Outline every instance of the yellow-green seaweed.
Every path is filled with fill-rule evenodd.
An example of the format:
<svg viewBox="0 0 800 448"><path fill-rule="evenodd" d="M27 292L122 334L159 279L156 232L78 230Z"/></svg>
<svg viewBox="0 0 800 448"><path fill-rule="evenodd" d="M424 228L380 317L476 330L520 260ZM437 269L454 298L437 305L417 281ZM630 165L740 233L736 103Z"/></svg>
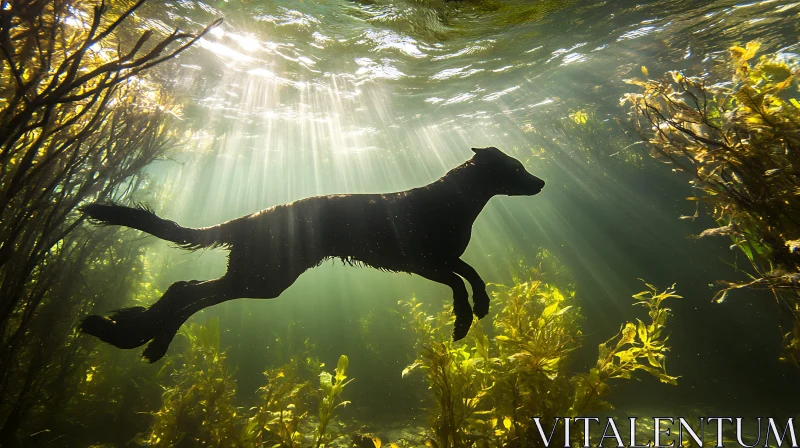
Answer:
<svg viewBox="0 0 800 448"><path fill-rule="evenodd" d="M731 82L720 82L708 76L691 76L681 71L672 71L657 79L650 79L647 70L642 71L646 78L625 81L640 88L641 92L625 94L621 103L629 105L635 128L649 142L654 156L691 175L691 184L697 193L688 199L697 203L696 213L682 218L697 218L702 203L717 223L717 227L705 230L697 237L726 236L749 262L749 270L736 266L750 278L745 281L723 281L713 300L723 302L732 291L744 288L767 289L773 292L790 328L784 330L783 359L800 367L800 245L800 180L797 169L800 164L800 103L790 87L797 85L799 70L778 54L763 55L755 59L761 44L754 40L743 47L731 46L726 72Z"/></svg>
<svg viewBox="0 0 800 448"><path fill-rule="evenodd" d="M539 265L529 270L527 279L515 279L512 286L494 285L492 295L497 313L491 316L493 338L484 333L481 325L475 324L470 331L472 342L450 342L447 331L453 318L447 307L430 316L416 298L399 302L405 308L408 325L416 337L418 358L403 371L403 377L416 370L424 371L435 405L430 414L431 437L426 443L437 448L454 447L483 447L530 446L537 441L531 434L532 417L541 417L545 422L555 417L585 415L589 412L614 406L604 399L610 389L610 380L631 379L637 370L646 371L666 384L677 385L677 378L666 373L665 361L668 348L664 327L671 311L662 305L665 299L679 298L672 286L661 292L648 283L647 289L634 295L635 304L647 307L649 322L625 322L617 335L600 345L597 364L584 374L569 370L570 353L581 345L583 337L580 328L581 313L575 302L574 292L569 284L564 287L548 282L542 259L553 264L553 257L547 252L541 252Z"/></svg>

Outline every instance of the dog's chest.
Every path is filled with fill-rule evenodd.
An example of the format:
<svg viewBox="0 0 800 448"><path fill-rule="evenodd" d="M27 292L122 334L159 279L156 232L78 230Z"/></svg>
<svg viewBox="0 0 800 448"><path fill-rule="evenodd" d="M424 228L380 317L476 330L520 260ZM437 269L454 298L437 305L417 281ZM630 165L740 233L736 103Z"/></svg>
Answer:
<svg viewBox="0 0 800 448"><path fill-rule="evenodd" d="M439 253L449 255L462 255L470 241L472 226L474 219L457 207L451 207L443 204L434 208L412 211L404 218L407 224L403 233L404 245L419 252Z"/></svg>

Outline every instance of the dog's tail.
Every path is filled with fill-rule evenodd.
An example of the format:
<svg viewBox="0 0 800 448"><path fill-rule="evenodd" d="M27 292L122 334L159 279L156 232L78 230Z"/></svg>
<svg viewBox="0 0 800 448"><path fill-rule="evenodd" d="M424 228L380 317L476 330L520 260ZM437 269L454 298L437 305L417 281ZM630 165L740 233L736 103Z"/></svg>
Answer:
<svg viewBox="0 0 800 448"><path fill-rule="evenodd" d="M84 205L81 210L89 219L107 225L120 225L140 230L167 241L173 242L186 249L194 250L202 248L220 246L229 244L223 238L221 226L217 226L202 228L192 228L182 227L173 221L160 218L148 207L140 204L135 207L130 207L111 204L95 204Z"/></svg>

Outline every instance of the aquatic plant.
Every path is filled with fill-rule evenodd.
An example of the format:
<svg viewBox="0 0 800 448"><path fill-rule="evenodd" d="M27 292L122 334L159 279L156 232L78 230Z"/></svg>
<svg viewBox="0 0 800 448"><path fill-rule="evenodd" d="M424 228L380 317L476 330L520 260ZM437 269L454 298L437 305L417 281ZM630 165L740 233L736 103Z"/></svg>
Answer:
<svg viewBox="0 0 800 448"><path fill-rule="evenodd" d="M327 372L320 373L319 377L320 385L319 406L318 413L319 421L315 435L315 446L318 448L324 444L325 446L341 435L334 433L330 433L328 429L328 425L336 409L340 407L345 406L351 402L341 400L340 396L343 390L353 379L349 379L346 375L346 371L349 365L349 358L345 355L341 355L339 359L333 375Z"/></svg>
<svg viewBox="0 0 800 448"><path fill-rule="evenodd" d="M530 269L525 280L516 279L512 286L496 285L492 294L493 302L500 311L494 318L493 324L497 346L497 356L493 363L493 373L497 383L493 391L493 402L497 412L492 421L494 425L493 438L498 445L506 445L512 442L522 446L528 446L528 425L532 417L539 416L548 421L553 417L566 415L566 405L569 401L570 387L567 365L570 352L580 345L580 309L574 306L574 291L569 283L562 288L546 281L547 277L541 261L538 266ZM495 421L503 422L499 426Z"/></svg>
<svg viewBox="0 0 800 448"><path fill-rule="evenodd" d="M303 447L304 438L300 431L302 425L308 417L308 404L309 398L313 393L310 382L301 380L299 363L293 362L280 367L266 370L264 374L268 383L258 389L262 402L250 410L256 412L248 420L242 432L243 440L250 446L274 446L288 448Z"/></svg>
<svg viewBox="0 0 800 448"><path fill-rule="evenodd" d="M403 378L416 369L424 370L427 382L436 406L429 419L433 437L428 443L439 448L471 445L478 428L484 424L480 419L479 406L488 389L486 372L481 370L486 359L474 354L465 342L451 342L448 330L455 319L446 307L434 315L428 315L422 308L422 303L414 297L408 301L398 302L405 310L409 325L416 336L418 356L414 363L405 368L402 373ZM470 331L473 335L481 330L479 325L473 325ZM482 337L481 342L487 342Z"/></svg>
<svg viewBox="0 0 800 448"><path fill-rule="evenodd" d="M349 362L347 356L341 355L333 375L320 370L325 366L315 358L298 356L284 366L268 369L264 372L268 384L258 389L262 402L249 410L254 413L248 419L241 433L241 442L246 446L270 446L288 448L315 446L326 446L342 435L329 430L328 426L334 416L334 410L351 402L339 399L343 389L353 379L347 379L346 372ZM309 411L316 407L319 420L312 432L309 426ZM316 372L320 385L319 389L314 389L307 372Z"/></svg>
<svg viewBox="0 0 800 448"><path fill-rule="evenodd" d="M561 107L554 107L550 110L540 111L523 121L520 126L521 131L525 133L530 145L525 150L520 152L526 163L546 164L552 163L553 155L558 153L563 147L570 147L572 156L581 161L572 170L586 170L586 174L607 175L620 166L620 162L625 163L625 169L643 166L644 157L639 148L641 141L631 144L629 138L619 132L619 127L610 114L606 113L597 105L589 104L578 104L566 110Z"/></svg>
<svg viewBox="0 0 800 448"><path fill-rule="evenodd" d="M188 340L189 347L182 357L182 364L173 374L174 385L165 387L162 397L163 401L160 409L153 413L153 421L149 434L143 441L149 446L195 446L199 445L216 446L242 446L241 436L241 423L243 419L234 403L236 385L231 373L226 366L224 353L220 348L219 319L212 319L204 325L193 323L183 328L180 333Z"/></svg>
<svg viewBox="0 0 800 448"><path fill-rule="evenodd" d="M599 354L597 364L586 374L576 375L573 379L575 389L573 402L567 415L572 416L585 415L589 412L614 407L601 398L609 392L608 381L614 379L631 379L637 370L646 371L662 382L672 385L677 385L677 377L666 374L666 353L669 349L666 345L668 338L663 332L671 310L662 306L663 300L682 297L675 293L674 285L661 292L654 286L645 282L647 289L634 295L635 304L647 307L650 324L637 319L637 323L628 322L623 325L619 333L607 341L599 345Z"/></svg>
<svg viewBox="0 0 800 448"><path fill-rule="evenodd" d="M20 349L21 365L15 367L12 384L29 384L17 391L17 402L3 402L3 410L16 409L22 420L16 432L16 438L22 445L43 446L53 439L64 445L89 445L102 442L128 442L138 431L132 426L119 427L111 423L123 417L128 422L140 422L139 430L147 424L147 417L136 413L135 403L147 408L152 404L157 405L160 394L153 377L140 369L138 359L126 357L124 353L112 354L75 332L76 317L107 291L114 290L115 294L107 299L112 303L125 303L146 290L146 276L143 272L143 241L123 241L117 233L106 229L90 234L79 228L59 245L58 256L63 260L62 271L51 280L49 299L41 304L29 327L31 332L40 332L39 345ZM37 369L25 370L21 368L36 360ZM100 425L98 430L86 431L94 425ZM138 378L135 382L128 379L132 373Z"/></svg>
<svg viewBox="0 0 800 448"><path fill-rule="evenodd" d="M637 370L646 371L665 383L676 384L676 377L667 375L664 362L668 349L663 331L670 311L661 304L665 299L678 297L671 287L661 293L647 283L648 290L633 295L636 304L647 306L650 323L625 323L619 334L600 345L598 363L587 373L574 373L569 370L569 356L582 342L580 309L574 306L574 294L571 284L558 285L548 282L546 266L558 265L548 252L541 252L537 266L529 269L527 279L515 278L513 286L493 285L493 302L499 311L492 317L493 343L478 324L470 332L474 344L449 342L447 329L452 317L446 309L432 315L426 314L417 298L400 302L409 327L416 336L418 358L402 372L404 376L417 369L424 371L435 404L430 419L432 438L427 443L434 447L505 446L530 446L537 440L531 432L531 418L537 416L546 420L560 416L574 416L611 406L603 399L610 389L609 381L622 378L630 379Z"/></svg>
<svg viewBox="0 0 800 448"><path fill-rule="evenodd" d="M43 425L68 446L71 439L73 445L91 445L95 443L126 444L149 424L149 416L140 410L152 409L159 404L162 390L160 385L174 366L168 365L157 371L149 369L129 353L115 353L103 345L79 337L74 326L75 320L64 323L71 327L72 334L63 343L62 350L76 351L80 356L73 356L63 374L67 377L59 384L53 384L60 392L47 391L47 408L59 409L50 421ZM109 306L120 305L138 301L156 292L155 281L145 267L149 261L144 248L146 241L126 241L117 232L108 231L116 243L106 247L100 245L102 256L80 268L84 274L84 278L71 277L68 282L84 284L86 288L83 293L95 301L103 298ZM116 292L112 297L105 297L105 291ZM113 424L125 420L126 426ZM90 432L86 428L96 428Z"/></svg>
<svg viewBox="0 0 800 448"><path fill-rule="evenodd" d="M566 117L559 111L559 120L547 124L548 133L554 133L558 144L564 144L569 142L570 147L574 147L577 153L581 154L588 163L596 163L604 158L613 157L623 158L635 164L635 159L630 159L630 153L626 151L621 151L613 122L605 119L602 115L598 116L597 106L582 105L578 108L570 109L570 113Z"/></svg>
<svg viewBox="0 0 800 448"><path fill-rule="evenodd" d="M784 359L800 367L800 242L800 197L798 193L800 157L800 103L789 87L797 84L799 70L779 55L763 55L750 65L760 48L759 42L750 42L744 47L730 47L729 70L730 82L720 82L707 76L690 76L680 71L669 72L660 79L651 79L646 69L642 68L645 78L625 81L641 88L642 92L625 94L621 103L629 105L635 129L649 141L653 156L692 176L690 183L698 193L688 199L698 203L695 215L682 217L692 219L698 216L702 203L718 227L705 230L698 237L727 236L749 262L748 281L735 282L725 281L713 298L718 302L725 300L731 291L744 288L769 289L774 295L791 329L784 331ZM737 264L735 269L746 270Z"/></svg>
<svg viewBox="0 0 800 448"><path fill-rule="evenodd" d="M493 285L492 298L497 314L493 315L494 345L479 325L474 325L471 334L475 346L451 343L443 332L452 317L445 310L430 317L416 299L401 303L406 309L409 324L417 336L419 356L415 363L403 370L404 376L417 367L424 369L437 405L431 417L433 444L439 447L482 445L503 446L513 443L525 446L531 416L565 415L570 399L570 385L565 371L569 352L579 345L579 329L580 311L571 304L574 298L568 273L549 251L539 251L534 268L520 264L512 266L514 286ZM565 291L545 281L544 278L557 279L566 286Z"/></svg>
<svg viewBox="0 0 800 448"><path fill-rule="evenodd" d="M80 277L87 261L103 253L104 245L117 241L105 235L71 237L83 222L73 212L85 199L113 197L124 183L136 184L135 177L143 167L169 148L174 132L167 124L173 111L170 98L144 76L154 67L176 56L200 37L178 31L156 40L150 30L130 39L130 24L134 12L144 1L122 9L102 2L55 1L45 2L2 2L0 9L0 127L0 336L0 443L12 445L21 426L51 384L44 367L53 365L72 366L62 356L79 353L78 346L64 347L76 340L63 325L72 323L74 311L83 310L92 296L77 294L73 279ZM58 331L50 331L55 323Z"/></svg>
<svg viewBox="0 0 800 448"><path fill-rule="evenodd" d="M381 448L385 445L379 437L367 434L360 434L356 433L351 436L352 444L352 448ZM400 448L399 445L391 441L387 446L390 448Z"/></svg>
<svg viewBox="0 0 800 448"><path fill-rule="evenodd" d="M225 353L220 348L219 319L211 319L204 325L191 323L179 332L186 340L186 348L178 357L178 365L171 375L173 384L164 387L160 409L152 413L153 419L150 430L138 441L149 446L208 446L301 448L327 446L343 434L329 430L329 425L335 416L336 409L350 402L341 400L342 389L353 380L347 378L348 357L341 355L333 375L322 370L324 365L309 353L311 345L306 342L302 350L287 363L263 371L267 383L256 391L259 397L257 405L245 410L236 405L236 381L227 366ZM315 409L319 419L315 426L311 416ZM319 380L319 388L313 387L312 379Z"/></svg>

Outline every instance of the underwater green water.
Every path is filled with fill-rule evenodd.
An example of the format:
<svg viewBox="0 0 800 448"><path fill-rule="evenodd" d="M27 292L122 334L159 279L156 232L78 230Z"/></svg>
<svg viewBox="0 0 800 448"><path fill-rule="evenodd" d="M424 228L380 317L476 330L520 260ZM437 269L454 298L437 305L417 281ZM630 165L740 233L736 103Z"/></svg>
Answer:
<svg viewBox="0 0 800 448"><path fill-rule="evenodd" d="M741 290L720 305L711 302L717 280L741 277L726 264L737 258L725 240L688 238L714 225L710 219L678 220L695 212L688 177L649 157L632 133L620 96L635 89L622 79L640 76L642 65L653 75L680 68L697 74L713 70L731 45L761 39L762 51L783 53L797 61L800 5L789 1L463 1L228 1L206 2L148 2L138 14L144 27L192 29L224 16L225 22L157 75L185 104L178 124L184 137L168 157L146 167L149 181L126 194L126 199L148 203L163 217L191 227L209 226L275 205L319 194L396 192L430 183L472 156L471 147L495 146L522 160L529 172L547 181L544 190L534 197L495 197L474 224L472 241L464 257L488 283L510 284L522 261L533 264L539 250L546 249L571 272L582 316L582 347L572 355L575 369L586 370L597 361L597 345L619 331L621 323L643 317L641 308L631 306L631 295L644 289L639 277L663 289L674 283L681 298L670 303L668 372L681 378L676 388L643 374L640 381L616 382L609 398L620 415L749 415L798 416L800 371L778 360L781 336L771 295ZM415 357L413 334L405 327L398 301L416 297L436 311L451 299L450 289L415 276L349 266L330 260L305 274L276 300L233 300L196 314L189 322L202 324L218 317L226 363L236 382L236 403L244 409L258 405L257 389L265 384L263 371L297 356L305 339L330 372L342 353L349 357L348 377L355 378L342 395L353 403L338 410L338 419L351 428L385 435L403 428L425 428L431 401L422 375L400 376ZM220 249L187 252L148 236L145 281L162 292L174 281L213 279L225 273L227 251ZM109 347L98 354L99 371L119 372L121 383L149 381L161 365L122 368L139 363L140 349L118 352ZM188 343L179 336L161 364L179 360ZM126 230L125 239L137 242L143 234ZM140 400L143 413L156 411L148 400ZM99 299L96 312L108 312Z"/></svg>

